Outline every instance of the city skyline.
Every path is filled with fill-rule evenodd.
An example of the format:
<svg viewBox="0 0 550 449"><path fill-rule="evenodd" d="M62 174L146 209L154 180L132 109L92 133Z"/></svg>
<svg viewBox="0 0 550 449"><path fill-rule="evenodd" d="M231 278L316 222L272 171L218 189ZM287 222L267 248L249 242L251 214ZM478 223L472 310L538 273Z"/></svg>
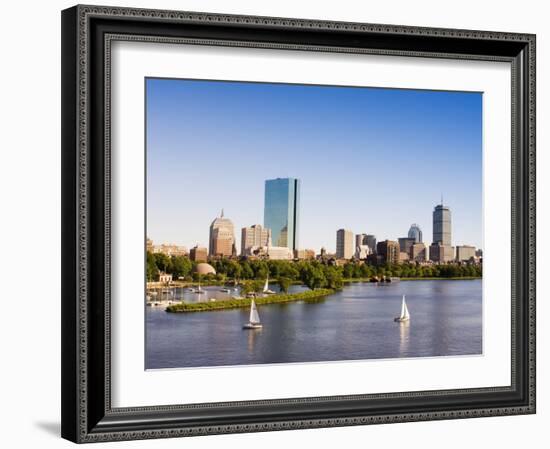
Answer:
<svg viewBox="0 0 550 449"><path fill-rule="evenodd" d="M384 89L147 79L147 234L153 241L192 246L208 246L210 225L222 207L235 228L235 247L241 248L240 229L264 223L264 181L275 178L296 178L301 180L299 248L336 250L334 232L341 227L356 233L374 234L379 241L407 236L411 223L418 223L425 235L432 235L431 211L442 193L453 212L453 245L472 245L483 248L481 224L481 94Z"/></svg>

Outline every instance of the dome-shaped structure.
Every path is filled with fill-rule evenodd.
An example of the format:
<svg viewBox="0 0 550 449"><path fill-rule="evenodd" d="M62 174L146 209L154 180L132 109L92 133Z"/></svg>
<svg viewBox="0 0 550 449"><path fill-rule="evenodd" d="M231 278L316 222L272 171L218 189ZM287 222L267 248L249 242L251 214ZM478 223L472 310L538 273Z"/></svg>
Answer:
<svg viewBox="0 0 550 449"><path fill-rule="evenodd" d="M216 274L215 270L210 264L206 263L198 263L195 270L199 275Z"/></svg>

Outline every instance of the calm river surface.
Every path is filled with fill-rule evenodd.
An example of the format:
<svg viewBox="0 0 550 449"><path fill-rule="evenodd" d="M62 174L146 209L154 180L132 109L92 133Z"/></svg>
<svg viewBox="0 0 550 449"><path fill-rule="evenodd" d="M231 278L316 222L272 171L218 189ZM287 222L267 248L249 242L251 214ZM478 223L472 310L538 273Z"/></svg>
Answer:
<svg viewBox="0 0 550 449"><path fill-rule="evenodd" d="M482 354L482 280L427 280L423 281L405 281L381 285L366 283L350 284L340 292L318 301L265 305L257 307L264 327L260 330L243 330L242 325L248 321L249 308L217 311L175 314L166 312L160 307L146 307L146 369L209 366L393 358ZM412 319L407 324L395 323L392 318L399 315L403 293Z"/></svg>

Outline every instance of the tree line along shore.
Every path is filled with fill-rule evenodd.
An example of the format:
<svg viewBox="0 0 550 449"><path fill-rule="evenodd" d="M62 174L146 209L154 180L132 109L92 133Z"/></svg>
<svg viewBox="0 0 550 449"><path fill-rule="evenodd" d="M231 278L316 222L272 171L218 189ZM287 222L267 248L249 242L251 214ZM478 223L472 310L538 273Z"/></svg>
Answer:
<svg viewBox="0 0 550 449"><path fill-rule="evenodd" d="M200 281L205 285L222 285L229 282L250 285L257 281L265 282L268 277L279 284L282 293L287 293L291 284L302 283L312 290L323 288L330 289L341 289L344 282L363 281L396 277L402 280L441 279L473 279L482 277L482 265L452 263L423 265L412 263L373 265L351 261L339 266L316 260L305 260L295 261L279 260L217 259L209 261L217 273L199 277L195 270L197 263L184 256L168 256L162 253L147 253L147 281L158 281L160 272L171 274L173 278L187 284Z"/></svg>

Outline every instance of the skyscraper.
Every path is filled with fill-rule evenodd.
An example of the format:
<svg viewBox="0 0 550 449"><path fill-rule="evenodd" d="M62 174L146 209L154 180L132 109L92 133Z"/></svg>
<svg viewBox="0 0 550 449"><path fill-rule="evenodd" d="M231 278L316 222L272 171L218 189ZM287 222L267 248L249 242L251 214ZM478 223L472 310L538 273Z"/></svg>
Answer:
<svg viewBox="0 0 550 449"><path fill-rule="evenodd" d="M300 180L293 178L278 178L265 181L264 212L264 227L271 229L271 238L273 246L286 247L292 250L298 249L299 212L300 192Z"/></svg>
<svg viewBox="0 0 550 449"><path fill-rule="evenodd" d="M377 242L376 237L375 235L371 235L369 234L365 236L364 241L366 245L370 248L372 254L376 253Z"/></svg>
<svg viewBox="0 0 550 449"><path fill-rule="evenodd" d="M210 227L209 248L209 256L232 256L235 242L234 229L232 221L224 217L224 213L222 208L220 217L218 217L212 222Z"/></svg>
<svg viewBox="0 0 550 449"><path fill-rule="evenodd" d="M442 204L435 206L433 213L433 243L435 244L439 243L444 246L451 246L451 213L450 209Z"/></svg>
<svg viewBox="0 0 550 449"><path fill-rule="evenodd" d="M395 264L399 263L400 259L400 250L398 242L394 241L386 240L377 243L377 254L380 259L381 263L386 264Z"/></svg>
<svg viewBox="0 0 550 449"><path fill-rule="evenodd" d="M337 232L336 249L336 258L341 259L351 259L354 254L355 249L354 246L354 236L352 231L343 229L339 229Z"/></svg>
<svg viewBox="0 0 550 449"><path fill-rule="evenodd" d="M361 246L363 245L367 245L367 243L366 239L367 235L365 234L357 234L355 237L355 247Z"/></svg>
<svg viewBox="0 0 550 449"><path fill-rule="evenodd" d="M410 238L414 238L415 240L414 244L415 243L421 243L423 242L422 237L422 231L418 224L414 223L415 224L412 224L408 232L408 237Z"/></svg>
<svg viewBox="0 0 550 449"><path fill-rule="evenodd" d="M454 248L452 247L451 228L451 212L449 208L443 205L443 199L440 204L435 206L433 213L433 241L430 247L430 260L435 262L444 263L452 261L454 258Z"/></svg>
<svg viewBox="0 0 550 449"><path fill-rule="evenodd" d="M400 246L400 251L409 254L411 248L416 242L415 243L415 238L411 237L401 237L403 238L398 238L399 248Z"/></svg>

